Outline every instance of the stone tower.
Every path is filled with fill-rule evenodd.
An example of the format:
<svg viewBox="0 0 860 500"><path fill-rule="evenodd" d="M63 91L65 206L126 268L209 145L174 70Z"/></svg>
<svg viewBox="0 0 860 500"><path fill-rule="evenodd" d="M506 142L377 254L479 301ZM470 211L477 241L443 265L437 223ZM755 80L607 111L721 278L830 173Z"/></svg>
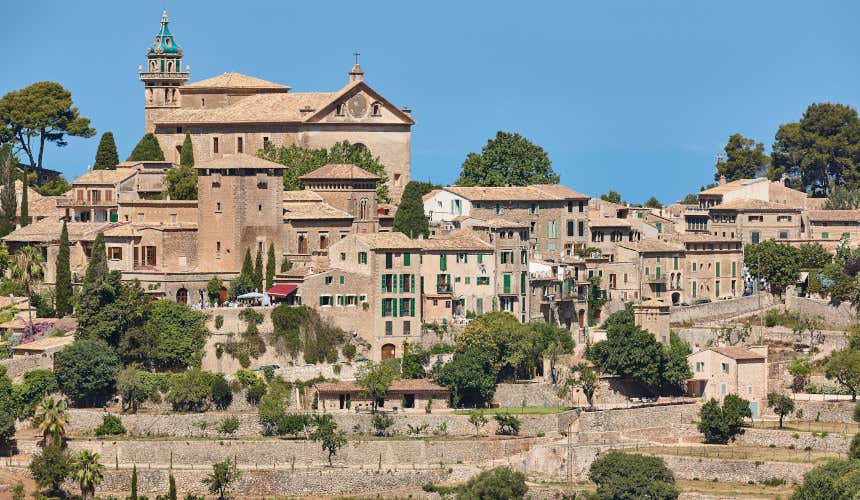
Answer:
<svg viewBox="0 0 860 500"><path fill-rule="evenodd" d="M147 48L147 68L139 67L139 78L144 83L145 113L145 133L151 133L155 131L155 119L166 112L179 107L180 103L179 89L189 78L189 68L182 72L182 48L175 41L170 29L166 9L162 15L160 31L156 34L153 44Z"/></svg>
<svg viewBox="0 0 860 500"><path fill-rule="evenodd" d="M196 163L198 175L198 239L197 248L202 269L213 272L235 273L240 271L245 252L250 250L251 258L255 257L258 250L265 256L269 246L274 244L276 256L280 256L282 251L283 203L283 165L278 164L246 154L225 154L218 158Z"/></svg>

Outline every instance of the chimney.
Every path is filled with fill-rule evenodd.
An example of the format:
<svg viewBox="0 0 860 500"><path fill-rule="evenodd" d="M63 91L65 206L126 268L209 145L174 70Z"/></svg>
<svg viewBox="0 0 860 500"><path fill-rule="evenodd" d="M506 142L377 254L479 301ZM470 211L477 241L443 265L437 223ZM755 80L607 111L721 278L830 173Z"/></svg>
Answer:
<svg viewBox="0 0 860 500"><path fill-rule="evenodd" d="M727 182L725 175L721 175L719 179L719 185L725 185Z"/></svg>

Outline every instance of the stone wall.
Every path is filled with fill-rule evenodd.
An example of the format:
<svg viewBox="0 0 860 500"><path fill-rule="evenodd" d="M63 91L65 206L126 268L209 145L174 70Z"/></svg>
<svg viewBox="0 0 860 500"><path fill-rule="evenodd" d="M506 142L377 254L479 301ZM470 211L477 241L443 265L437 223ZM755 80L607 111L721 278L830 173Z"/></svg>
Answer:
<svg viewBox="0 0 860 500"><path fill-rule="evenodd" d="M556 390L551 384L543 383L503 383L497 385L493 399L494 403L498 403L502 407L509 407L514 408L522 406L564 406L565 402L558 396Z"/></svg>
<svg viewBox="0 0 860 500"><path fill-rule="evenodd" d="M815 464L803 463L779 462L765 462L745 460L728 460L699 457L692 457L663 455L662 457L674 474L676 479L710 481L745 483L750 482L759 482L774 478L781 478L788 482L802 482L804 475L813 468Z"/></svg>
<svg viewBox="0 0 860 500"><path fill-rule="evenodd" d="M723 319L755 312L761 309L766 309L779 301L770 294L764 293L760 296L754 295L727 300L721 300L704 304L670 308L670 322L677 323L703 321Z"/></svg>
<svg viewBox="0 0 860 500"><path fill-rule="evenodd" d="M831 304L826 300L799 297L794 294L788 293L786 295L785 308L790 311L802 313L808 315L816 315L825 318L825 322L830 325L843 326L848 326L858 323L858 315L856 309L849 303L842 303L838 307Z"/></svg>
<svg viewBox="0 0 860 500"><path fill-rule="evenodd" d="M52 369L53 367L51 356L35 355L29 356L21 356L13 358L0 360L0 365L6 366L6 373L10 378L14 379L21 376L25 373L33 370L42 369Z"/></svg>
<svg viewBox="0 0 860 500"><path fill-rule="evenodd" d="M206 412L202 413L141 413L130 415L118 415L130 435L141 436L208 437L220 437L217 429L226 417L234 416L239 419L239 428L232 436L241 437L261 436L261 430L256 413L238 413ZM452 413L410 413L392 415L394 422L389 431L397 434L406 435L411 424L414 428L426 426L423 434L429 435L433 433L455 436L473 436L476 428L468 421L468 415L456 415ZM570 412L558 414L542 415L516 415L521 421L520 435L527 436L556 433L560 431L560 424ZM68 430L72 435L91 434L101 423L104 412L97 410L71 409ZM352 434L370 434L373 430L371 414L332 413L340 429ZM488 415L488 423L480 430L483 435L493 435L498 427L495 420Z"/></svg>
<svg viewBox="0 0 860 500"><path fill-rule="evenodd" d="M582 412L579 419L579 430L585 433L614 432L648 428L671 427L683 424L688 424L697 419L700 406L698 403L690 403L655 406Z"/></svg>
<svg viewBox="0 0 860 500"><path fill-rule="evenodd" d="M841 434L829 433L825 436L816 437L811 432L798 432L783 430L771 430L746 428L736 437L735 444L768 447L772 445L781 448L791 448L802 451L807 449L840 453L846 453L850 443L850 438Z"/></svg>
<svg viewBox="0 0 860 500"><path fill-rule="evenodd" d="M327 465L327 454L317 442L304 440L270 439L230 440L161 440L131 439L105 440L73 439L68 441L68 448L73 455L80 450L86 449L99 453L103 464L111 466L117 463L122 467L137 464L138 468L163 467L173 462L174 466L185 468L210 465L227 459L235 460L241 468L309 468ZM473 463L478 464L502 459L528 451L539 438L500 438L464 441L412 439L375 438L366 440L350 440L333 458L333 463L340 467L361 467L369 469L400 467L431 467L443 464Z"/></svg>
<svg viewBox="0 0 860 500"><path fill-rule="evenodd" d="M853 413L854 403L847 401L832 402L818 401L795 401L796 409L803 410L803 419L808 420L825 422L848 423L854 423L853 418Z"/></svg>

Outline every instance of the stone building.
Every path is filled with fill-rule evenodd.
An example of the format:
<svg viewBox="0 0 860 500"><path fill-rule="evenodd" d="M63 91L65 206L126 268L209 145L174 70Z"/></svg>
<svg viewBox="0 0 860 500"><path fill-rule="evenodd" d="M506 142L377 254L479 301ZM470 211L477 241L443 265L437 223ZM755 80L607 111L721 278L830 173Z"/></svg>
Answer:
<svg viewBox="0 0 860 500"><path fill-rule="evenodd" d="M803 217L804 221L802 227L805 231L806 239L815 241L832 248L842 239L847 239L852 246L856 246L860 241L860 210L809 210L804 212Z"/></svg>
<svg viewBox="0 0 860 500"><path fill-rule="evenodd" d="M734 201L747 200L756 200L782 204L803 209L806 208L807 193L787 187L782 182L772 181L766 178L742 179L729 182L723 176L717 186L701 191L698 196L700 208L708 208Z"/></svg>
<svg viewBox="0 0 860 500"><path fill-rule="evenodd" d="M633 306L635 324L641 328L653 334L657 340L667 345L670 343L670 322L669 303L655 299L650 299L638 303Z"/></svg>
<svg viewBox="0 0 860 500"><path fill-rule="evenodd" d="M498 218L529 225L530 252L538 258L558 260L563 256L573 255L577 247L584 246L588 240L588 203L589 197L560 185L532 185L528 186L494 187L475 187L449 186L433 192L424 198L425 213L434 224L453 222L456 218L466 216L483 220Z"/></svg>
<svg viewBox="0 0 860 500"><path fill-rule="evenodd" d="M334 92L291 92L291 87L235 73L228 73L186 85L190 75L188 65L183 69L183 51L170 31L166 11L162 16L161 27L147 53L147 68L141 67L139 76L144 85L145 130L155 134L168 160L179 163L179 153L186 134L191 136L196 161L208 161L229 154L254 154L267 146L283 146L296 145L307 148L326 148L344 140L367 147L384 164L392 198L397 201L410 177L411 126L415 123L408 108L397 108L364 81L364 72L357 62L351 69L345 86Z"/></svg>
<svg viewBox="0 0 860 500"><path fill-rule="evenodd" d="M448 389L438 385L427 379L412 379L408 380L396 380L391 383L384 399L377 401L378 408L382 411L417 411L424 412L428 409L444 409L449 407L450 397ZM371 411L372 401L362 394L364 390L353 381L341 381L339 382L327 382L316 384L315 389L318 395L319 407L320 411Z"/></svg>
<svg viewBox="0 0 860 500"><path fill-rule="evenodd" d="M758 418L767 405L768 379L768 346L752 346L748 348L739 346L724 346L705 349L688 355L687 359L693 376L687 385L689 394L706 401L712 398L721 403L727 394L733 394L749 400L753 419Z"/></svg>
<svg viewBox="0 0 860 500"><path fill-rule="evenodd" d="M744 244L756 243L767 240L797 240L801 238L801 217L802 207L797 207L755 199L738 199L710 207L709 212L710 221L709 226L709 231L712 235L730 238L740 238Z"/></svg>
<svg viewBox="0 0 860 500"><path fill-rule="evenodd" d="M671 240L683 245L686 257L684 266L682 286L678 295L672 294L672 304L680 302L693 303L741 296L744 290L743 273L744 260L743 245L740 239L699 233L675 235Z"/></svg>
<svg viewBox="0 0 860 500"><path fill-rule="evenodd" d="M635 273L630 277L634 282L639 284L639 292L638 297L644 298L661 299L667 297L680 299L683 286L683 275L685 254L683 246L676 243L653 239L644 239L634 243L619 243L616 252L617 259L621 261L636 261ZM614 282L618 278L613 274L609 274L609 288L613 289L618 285Z"/></svg>
<svg viewBox="0 0 860 500"><path fill-rule="evenodd" d="M530 320L539 320L554 326L562 327L581 334L581 330L586 327L588 307L587 296L589 287L585 259L577 258L567 258L561 263L533 260L529 262L529 289L528 293Z"/></svg>

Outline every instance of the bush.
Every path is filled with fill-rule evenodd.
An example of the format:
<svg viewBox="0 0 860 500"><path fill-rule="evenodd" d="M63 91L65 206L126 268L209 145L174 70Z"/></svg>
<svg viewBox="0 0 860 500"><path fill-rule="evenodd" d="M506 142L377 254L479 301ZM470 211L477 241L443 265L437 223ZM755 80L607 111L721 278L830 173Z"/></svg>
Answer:
<svg viewBox="0 0 860 500"><path fill-rule="evenodd" d="M72 464L71 458L58 442L46 446L43 451L33 457L29 466L30 473L38 486L45 488L49 488L53 492L58 492L61 486L70 473Z"/></svg>
<svg viewBox="0 0 860 500"><path fill-rule="evenodd" d="M239 419L233 415L232 417L228 417L222 421L218 429L219 433L224 434L232 434L238 430L239 426Z"/></svg>
<svg viewBox="0 0 860 500"><path fill-rule="evenodd" d="M742 426L744 417L751 418L751 411L747 400L731 394L724 399L722 409L714 398L703 405L699 413L699 421L697 428L704 436L706 443L725 444L737 434Z"/></svg>
<svg viewBox="0 0 860 500"><path fill-rule="evenodd" d="M42 398L58 390L56 379L52 371L43 369L26 372L23 376L23 381L13 386L13 397L18 409L17 417L23 419L31 417Z"/></svg>
<svg viewBox="0 0 860 500"><path fill-rule="evenodd" d="M496 432L499 435L518 435L521 425L520 419L513 415L508 413L499 413L494 416L498 426Z"/></svg>
<svg viewBox="0 0 860 500"><path fill-rule="evenodd" d="M462 488L457 498L494 500L523 499L528 490L523 473L513 471L507 467L500 467L483 472L469 480Z"/></svg>
<svg viewBox="0 0 860 500"><path fill-rule="evenodd" d="M120 359L106 342L96 339L85 339L78 339L55 356L56 362L55 375L59 386L63 393L70 397L75 404L97 404L103 402L114 393L115 389L117 376L121 367Z"/></svg>
<svg viewBox="0 0 860 500"><path fill-rule="evenodd" d="M792 498L800 500L829 499L842 499L855 498L860 490L860 464L855 460L831 460L809 471L804 477L803 483L795 488Z"/></svg>
<svg viewBox="0 0 860 500"><path fill-rule="evenodd" d="M231 389L223 374L218 373L213 375L210 384L210 396L213 403L218 410L223 410L229 407L232 402L233 396Z"/></svg>
<svg viewBox="0 0 860 500"><path fill-rule="evenodd" d="M265 394L267 389L265 383L259 380L247 387L246 392L246 399L248 403L255 406L259 404L261 399Z"/></svg>
<svg viewBox="0 0 860 500"><path fill-rule="evenodd" d="M357 347L353 344L346 344L341 348L341 352L344 358L350 362L354 359L357 353Z"/></svg>
<svg viewBox="0 0 860 500"><path fill-rule="evenodd" d="M854 435L850 443L848 453L848 457L852 459L860 459L860 433Z"/></svg>
<svg viewBox="0 0 860 500"><path fill-rule="evenodd" d="M610 451L592 463L589 472L589 477L597 486L597 494L599 498L610 499L633 499L637 498L662 499L676 499L678 495L673 474L666 466L663 460L658 457L624 453L619 451Z"/></svg>
<svg viewBox="0 0 860 500"><path fill-rule="evenodd" d="M103 418L102 424L97 427L95 431L96 436L100 436L121 435L127 432L122 423L121 419L114 415L106 414Z"/></svg>
<svg viewBox="0 0 860 500"><path fill-rule="evenodd" d="M372 421L376 436L385 436L389 435L388 430L394 423L393 419L391 416L379 414L374 414Z"/></svg>
<svg viewBox="0 0 860 500"><path fill-rule="evenodd" d="M210 388L211 374L203 371L197 368L193 368L174 376L171 381L168 396L168 400L176 411L206 411L210 397Z"/></svg>
<svg viewBox="0 0 860 500"><path fill-rule="evenodd" d="M216 315L214 322L214 327L215 325L216 330L220 330L224 323L224 319L223 315L218 314L220 315Z"/></svg>

